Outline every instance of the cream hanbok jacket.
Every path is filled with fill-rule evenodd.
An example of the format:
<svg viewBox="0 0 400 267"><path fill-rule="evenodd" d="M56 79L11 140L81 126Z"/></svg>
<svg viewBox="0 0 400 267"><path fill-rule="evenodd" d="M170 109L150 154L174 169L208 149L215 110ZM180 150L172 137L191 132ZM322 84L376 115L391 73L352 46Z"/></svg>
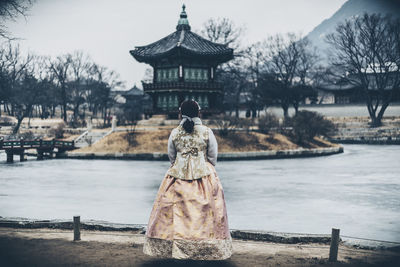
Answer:
<svg viewBox="0 0 400 267"><path fill-rule="evenodd" d="M172 130L168 142L168 155L172 165L167 172L168 175L185 180L194 180L211 174L210 170L207 166L207 161L214 165L216 164L218 147L216 139L211 129L203 125L202 124L200 118L196 117L192 119L195 125L192 133L187 133L182 126L185 120L184 118L178 127Z"/></svg>

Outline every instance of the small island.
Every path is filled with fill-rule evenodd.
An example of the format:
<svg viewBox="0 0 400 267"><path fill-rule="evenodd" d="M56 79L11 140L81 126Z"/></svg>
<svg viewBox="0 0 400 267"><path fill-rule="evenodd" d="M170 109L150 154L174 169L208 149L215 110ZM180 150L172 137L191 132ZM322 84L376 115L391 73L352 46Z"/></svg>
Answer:
<svg viewBox="0 0 400 267"><path fill-rule="evenodd" d="M239 152L249 152L275 150L285 150L318 148L339 147L339 145L319 137L315 137L312 141L307 141L304 146L295 143L288 137L279 133L265 134L257 132L237 132L229 136L222 136L216 130L215 134L218 142L220 153ZM74 152L99 153L167 153L167 141L172 128L162 128L153 130L137 130L134 144L129 144L129 133L121 131L114 132L93 145L75 150Z"/></svg>
<svg viewBox="0 0 400 267"><path fill-rule="evenodd" d="M214 131L219 147L219 158L223 160L244 159L259 159L326 155L343 152L343 147L329 141L322 135L317 135L322 129L318 129L311 134L303 133L304 128L313 129L312 125L296 125L296 127L280 126L276 118L270 118L267 123L264 118L256 121L242 119L232 122L225 117L203 121ZM69 157L90 158L160 159L167 159L167 144L170 131L179 124L179 120L162 120L160 124L169 124L167 125L152 125L132 127L120 127L97 142L67 153L63 156ZM316 116L319 120L317 129L327 120L315 114L305 111L299 113L298 117L305 116ZM333 127L330 123L328 128Z"/></svg>

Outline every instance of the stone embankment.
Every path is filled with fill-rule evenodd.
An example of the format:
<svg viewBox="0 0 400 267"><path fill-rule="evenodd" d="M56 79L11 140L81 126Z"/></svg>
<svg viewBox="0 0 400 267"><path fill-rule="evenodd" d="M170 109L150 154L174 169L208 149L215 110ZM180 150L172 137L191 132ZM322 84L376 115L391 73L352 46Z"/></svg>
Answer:
<svg viewBox="0 0 400 267"><path fill-rule="evenodd" d="M262 159L294 158L325 156L344 152L342 146L335 146L335 147L308 149L301 148L301 149L278 150L246 152L218 153L218 161L239 160ZM58 155L58 158L87 159L114 159L137 160L157 160L164 161L168 160L168 155L165 153L157 153L159 152L151 153L97 153L75 152L74 151L63 153Z"/></svg>
<svg viewBox="0 0 400 267"><path fill-rule="evenodd" d="M370 127L369 123L369 119L365 117L355 117L353 118L350 117L346 118L338 118L332 119L336 125L338 130L336 134L329 139L329 141L337 143L348 144L400 144L400 117L385 117L383 120L383 125L380 127Z"/></svg>

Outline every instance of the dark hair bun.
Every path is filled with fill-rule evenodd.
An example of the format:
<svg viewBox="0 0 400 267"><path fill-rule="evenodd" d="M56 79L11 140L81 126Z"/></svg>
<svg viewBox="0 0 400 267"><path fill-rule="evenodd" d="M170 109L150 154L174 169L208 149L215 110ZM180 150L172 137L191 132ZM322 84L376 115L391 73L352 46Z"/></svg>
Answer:
<svg viewBox="0 0 400 267"><path fill-rule="evenodd" d="M183 101L180 107L181 114L189 117L191 118L200 116L199 115L199 110L200 110L199 106L196 101L190 100L186 100L184 101ZM191 133L193 132L194 126L194 122L187 119L183 124L183 128L184 128L186 132Z"/></svg>
<svg viewBox="0 0 400 267"><path fill-rule="evenodd" d="M192 121L187 120L182 124L184 125L182 125L186 132L188 133L192 133L194 129L194 122Z"/></svg>

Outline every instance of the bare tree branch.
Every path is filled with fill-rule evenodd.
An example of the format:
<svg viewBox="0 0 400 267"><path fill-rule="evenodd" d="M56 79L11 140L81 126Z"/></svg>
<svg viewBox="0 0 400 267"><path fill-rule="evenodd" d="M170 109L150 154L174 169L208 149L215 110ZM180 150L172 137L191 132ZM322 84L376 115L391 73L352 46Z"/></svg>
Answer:
<svg viewBox="0 0 400 267"><path fill-rule="evenodd" d="M20 16L26 17L27 13L27 12L32 5L34 1L35 0L1 0L0 3L0 18L2 22L1 24L0 22L0 37L6 39L6 40L10 40L15 39L11 36L13 35L8 31L7 26L5 22L8 21L14 21Z"/></svg>
<svg viewBox="0 0 400 267"><path fill-rule="evenodd" d="M236 26L233 21L227 18L211 18L205 22L202 29L199 33L208 39L213 42L224 44L233 49L238 53L240 49L243 36L245 32L244 26Z"/></svg>

